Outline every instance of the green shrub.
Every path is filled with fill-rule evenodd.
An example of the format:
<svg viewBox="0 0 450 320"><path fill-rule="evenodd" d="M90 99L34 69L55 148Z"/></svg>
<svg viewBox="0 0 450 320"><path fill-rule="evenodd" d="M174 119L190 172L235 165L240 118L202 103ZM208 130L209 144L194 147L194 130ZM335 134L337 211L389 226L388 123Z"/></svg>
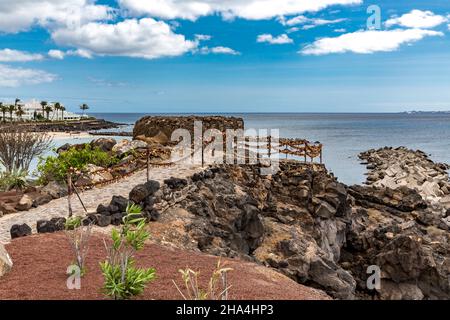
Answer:
<svg viewBox="0 0 450 320"><path fill-rule="evenodd" d="M113 229L111 236L112 238L112 245L107 247L108 253L108 258L105 262L101 263L102 272L105 280L103 289L105 294L115 299L128 299L141 294L144 290L147 283L155 279L156 273L154 268L143 269L135 267L135 263L134 256L136 252L144 247L145 241L149 238L149 234L145 229L145 219L141 215L141 207L132 204L127 206L126 215L123 219L123 225L120 230Z"/></svg>
<svg viewBox="0 0 450 320"><path fill-rule="evenodd" d="M73 147L66 151L62 152L57 156L51 156L44 158L40 158L37 168L37 174L39 177L39 181L41 184L45 184L51 181L65 182L67 178L67 173L70 168L74 168L76 170L83 170L87 164L91 164L104 167L108 167L115 164L119 161L117 157L113 156L106 152L101 150L97 147L93 148L87 143L83 149L79 150Z"/></svg>
<svg viewBox="0 0 450 320"><path fill-rule="evenodd" d="M27 184L27 180L28 172L24 170L15 170L17 171L10 172L6 172L0 173L0 191L4 191L2 192L13 190L13 189L17 190L21 190L25 188Z"/></svg>

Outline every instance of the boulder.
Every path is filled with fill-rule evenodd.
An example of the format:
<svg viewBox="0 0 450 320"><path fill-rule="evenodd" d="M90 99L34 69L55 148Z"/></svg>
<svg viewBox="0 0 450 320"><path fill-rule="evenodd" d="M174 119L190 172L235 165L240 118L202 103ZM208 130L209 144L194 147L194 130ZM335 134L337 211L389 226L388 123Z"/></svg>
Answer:
<svg viewBox="0 0 450 320"><path fill-rule="evenodd" d="M129 195L129 199L136 204L143 202L148 195L148 191L146 187L142 184L134 187L131 191Z"/></svg>
<svg viewBox="0 0 450 320"><path fill-rule="evenodd" d="M37 207L41 205L48 203L53 200L52 196L51 196L48 194L41 194L34 198L33 203L33 207Z"/></svg>
<svg viewBox="0 0 450 320"><path fill-rule="evenodd" d="M56 152L59 154L68 150L72 147L72 145L68 143L67 143L63 145L58 148L57 148Z"/></svg>
<svg viewBox="0 0 450 320"><path fill-rule="evenodd" d="M30 196L26 195L23 195L16 206L16 209L19 211L24 211L28 210L32 207L33 203L33 201Z"/></svg>
<svg viewBox="0 0 450 320"><path fill-rule="evenodd" d="M147 189L148 191L148 195L150 196L157 192L160 188L160 183L158 181L152 180L147 181L149 182L144 183L144 185Z"/></svg>
<svg viewBox="0 0 450 320"><path fill-rule="evenodd" d="M138 204L144 202L144 201L147 197L152 196L155 192L159 190L160 186L159 182L158 181L150 180L144 184L138 185L133 188L129 195L129 199L135 203Z"/></svg>
<svg viewBox="0 0 450 320"><path fill-rule="evenodd" d="M12 269L13 265L12 259L11 258L6 250L2 244L0 244L0 278L6 274Z"/></svg>
<svg viewBox="0 0 450 320"><path fill-rule="evenodd" d="M0 201L0 211L4 214L9 214L17 212L17 210L11 205L2 201Z"/></svg>
<svg viewBox="0 0 450 320"><path fill-rule="evenodd" d="M113 146L112 151L114 153L118 155L118 156L122 156L127 153L131 151L133 148L133 147L129 140L124 139L122 140Z"/></svg>
<svg viewBox="0 0 450 320"><path fill-rule="evenodd" d="M111 213L109 209L110 209L109 206L106 206L102 204L101 204L97 206L96 212L99 214L106 215L110 215Z"/></svg>
<svg viewBox="0 0 450 320"><path fill-rule="evenodd" d="M59 183L55 181L51 181L45 186L41 189L41 193L44 194L50 195L53 199L57 199L62 197L67 196L68 192L67 187L62 185Z"/></svg>
<svg viewBox="0 0 450 320"><path fill-rule="evenodd" d="M105 227L111 224L111 216L108 215L98 214L96 216L96 225L100 227Z"/></svg>
<svg viewBox="0 0 450 320"><path fill-rule="evenodd" d="M82 220L82 225L85 226L93 225L97 224L97 214L89 214L84 218Z"/></svg>
<svg viewBox="0 0 450 320"><path fill-rule="evenodd" d="M131 144L132 149L147 149L148 145L146 142L139 140L132 140L130 144Z"/></svg>
<svg viewBox="0 0 450 320"><path fill-rule="evenodd" d="M94 184L105 182L109 181L114 179L114 178L110 172L104 168L99 166L91 165L93 164L88 164L85 168L84 172L81 177L77 180L75 184L78 186L88 186Z"/></svg>
<svg viewBox="0 0 450 320"><path fill-rule="evenodd" d="M57 231L60 231L65 230L66 218L62 217L54 217L56 218L51 218L50 220L55 226Z"/></svg>
<svg viewBox="0 0 450 320"><path fill-rule="evenodd" d="M43 220L39 220L38 219L36 228L38 233L52 233L58 231L59 231L57 226L56 225L53 221Z"/></svg>
<svg viewBox="0 0 450 320"><path fill-rule="evenodd" d="M96 147L103 151L107 152L111 151L113 147L117 144L117 141L115 139L111 138L99 138L94 140L90 142L91 147L96 148Z"/></svg>
<svg viewBox="0 0 450 320"><path fill-rule="evenodd" d="M129 202L129 200L124 197L120 196L113 196L111 202L110 201L110 206L114 206L117 207L119 212L121 213L125 212Z"/></svg>
<svg viewBox="0 0 450 320"><path fill-rule="evenodd" d="M15 224L11 227L10 231L11 239L13 239L30 235L32 234L32 229L26 224Z"/></svg>
<svg viewBox="0 0 450 320"><path fill-rule="evenodd" d="M111 224L117 226L121 225L123 221L123 213L118 212L120 213L115 213L111 215Z"/></svg>
<svg viewBox="0 0 450 320"><path fill-rule="evenodd" d="M187 185L187 181L186 179L178 178L171 177L171 178L164 180L164 183L171 189L178 189L183 188Z"/></svg>

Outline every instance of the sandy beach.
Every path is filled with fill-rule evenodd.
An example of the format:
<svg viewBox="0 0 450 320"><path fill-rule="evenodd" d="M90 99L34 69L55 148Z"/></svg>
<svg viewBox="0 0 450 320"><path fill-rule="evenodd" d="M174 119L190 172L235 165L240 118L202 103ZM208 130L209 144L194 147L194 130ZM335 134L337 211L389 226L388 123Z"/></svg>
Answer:
<svg viewBox="0 0 450 320"><path fill-rule="evenodd" d="M79 139L95 137L87 132L47 132L48 135L54 140L58 140L75 139Z"/></svg>

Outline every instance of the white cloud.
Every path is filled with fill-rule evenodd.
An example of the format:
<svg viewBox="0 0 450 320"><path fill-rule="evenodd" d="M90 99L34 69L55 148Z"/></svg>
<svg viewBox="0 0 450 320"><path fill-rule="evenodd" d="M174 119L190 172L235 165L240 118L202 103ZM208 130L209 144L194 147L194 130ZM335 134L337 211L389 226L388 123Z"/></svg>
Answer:
<svg viewBox="0 0 450 320"><path fill-rule="evenodd" d="M43 55L39 54L34 54L23 51L5 48L5 49L0 50L0 62L26 62L40 60L44 59Z"/></svg>
<svg viewBox="0 0 450 320"><path fill-rule="evenodd" d="M51 58L60 60L64 59L65 55L64 51L58 50L53 49L48 51L48 56Z"/></svg>
<svg viewBox="0 0 450 320"><path fill-rule="evenodd" d="M71 26L78 25L93 21L107 20L113 17L115 10L105 5L99 5L95 4L95 0L34 0L6 1L2 0L0 3L0 31L8 33L14 33L27 30L35 25L46 27L53 27L56 25L67 25Z"/></svg>
<svg viewBox="0 0 450 320"><path fill-rule="evenodd" d="M20 68L16 68L6 65L0 64L0 87L17 87L23 85L30 85L34 84L47 83L56 80L56 75L51 74L41 70L30 69Z"/></svg>
<svg viewBox="0 0 450 320"><path fill-rule="evenodd" d="M211 47L213 48L205 47L200 48L199 52L202 54L211 54L209 53L216 54L237 55L239 55L241 53L231 48L222 46L218 46L216 47Z"/></svg>
<svg viewBox="0 0 450 320"><path fill-rule="evenodd" d="M201 41L209 41L212 37L213 36L201 34L196 34L195 37L196 40Z"/></svg>
<svg viewBox="0 0 450 320"><path fill-rule="evenodd" d="M294 26L303 24L304 25L301 29L306 30L311 29L315 27L325 25L336 24L348 20L344 18L330 20L318 18L309 18L303 15L299 15L299 16L294 17L287 20L283 17L279 18L280 23L286 26Z"/></svg>
<svg viewBox="0 0 450 320"><path fill-rule="evenodd" d="M69 52L70 54L88 57L95 55L101 55L136 57L151 59L162 57L175 56L179 56L196 48L199 42L195 41L186 40L184 36L173 32L171 28L167 23L149 18L138 19L131 19L125 20L116 24L110 24L93 22L74 28L65 28L55 30L51 35L53 40L60 45L75 47L77 50Z"/></svg>
<svg viewBox="0 0 450 320"><path fill-rule="evenodd" d="M121 7L128 10L130 14L137 15L148 15L165 19L174 19L179 18L191 20L195 20L203 16L217 14L221 14L224 19L231 19L237 17L252 20L257 20L268 19L280 16L289 15L293 15L305 12L315 12L333 5L346 5L361 4L363 0L225 0L126 0L118 0Z"/></svg>
<svg viewBox="0 0 450 320"><path fill-rule="evenodd" d="M397 30L381 31L372 30L368 31L356 31L358 32L344 34L338 37L330 38L324 38L317 40L312 44L306 46L299 52L305 55L323 55L333 53L339 53L352 52L362 54L368 54L376 52L384 52L395 51L403 44L407 44L415 42L422 39L427 36L443 36L443 33L429 30L415 29L410 29L406 30L396 29Z"/></svg>
<svg viewBox="0 0 450 320"><path fill-rule="evenodd" d="M341 33L345 33L347 30L344 28L337 28L339 29L334 29L334 32Z"/></svg>
<svg viewBox="0 0 450 320"><path fill-rule="evenodd" d="M300 30L301 29L297 27L293 27L286 30L287 33L292 33L296 32Z"/></svg>
<svg viewBox="0 0 450 320"><path fill-rule="evenodd" d="M403 15L399 17L394 17L386 21L385 26L390 27L396 25L411 28L420 28L424 29L433 28L444 23L448 21L446 17L439 15L437 15L430 11L412 10L411 12Z"/></svg>
<svg viewBox="0 0 450 320"><path fill-rule="evenodd" d="M93 58L93 53L90 51L83 49L78 49L74 50L68 50L66 53L66 55L72 56L76 56L84 58L91 59Z"/></svg>
<svg viewBox="0 0 450 320"><path fill-rule="evenodd" d="M292 26L307 23L309 20L310 19L303 15L299 15L299 16L294 17L287 20L286 21L285 17L281 17L280 20L281 23L286 26Z"/></svg>
<svg viewBox="0 0 450 320"><path fill-rule="evenodd" d="M294 42L291 38L289 38L287 34L283 34L276 37L275 37L270 34L260 34L262 35L258 35L257 40L258 43L262 43L279 44L290 44Z"/></svg>

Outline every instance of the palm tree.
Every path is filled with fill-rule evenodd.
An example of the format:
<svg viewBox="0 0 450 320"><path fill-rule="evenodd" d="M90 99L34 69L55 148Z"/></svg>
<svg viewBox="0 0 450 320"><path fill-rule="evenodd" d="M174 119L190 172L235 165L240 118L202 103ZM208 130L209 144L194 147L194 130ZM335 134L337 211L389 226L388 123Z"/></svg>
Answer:
<svg viewBox="0 0 450 320"><path fill-rule="evenodd" d="M46 101L42 101L40 102L42 109L42 116L44 116L45 112L45 108L48 104L48 102Z"/></svg>
<svg viewBox="0 0 450 320"><path fill-rule="evenodd" d="M58 120L58 112L61 108L61 104L59 102L55 102L54 104L54 108L56 115L56 120Z"/></svg>
<svg viewBox="0 0 450 320"><path fill-rule="evenodd" d="M17 107L20 101L21 101L18 97L17 99L16 97L14 105Z"/></svg>
<svg viewBox="0 0 450 320"><path fill-rule="evenodd" d="M22 106L20 105L18 105L17 108L16 114L18 117L18 118L22 120L22 117L25 113L25 111L24 111Z"/></svg>
<svg viewBox="0 0 450 320"><path fill-rule="evenodd" d="M3 115L3 122L6 122L6 114L9 110L8 106L2 104L4 103L0 102L0 111Z"/></svg>
<svg viewBox="0 0 450 320"><path fill-rule="evenodd" d="M61 114L61 119L64 120L64 111L67 109L62 105L60 106Z"/></svg>
<svg viewBox="0 0 450 320"><path fill-rule="evenodd" d="M89 109L89 106L85 103L83 103L80 107L80 108L83 112L82 116L83 115L84 118L85 112L85 111Z"/></svg>
<svg viewBox="0 0 450 320"><path fill-rule="evenodd" d="M47 118L48 121L49 119L49 115L51 111L52 113L53 109L50 105L46 105L48 106L45 106L44 110L46 114Z"/></svg>
<svg viewBox="0 0 450 320"><path fill-rule="evenodd" d="M15 110L16 110L16 106L14 105L9 105L8 107L8 111L10 115L10 122L12 122L12 116Z"/></svg>

